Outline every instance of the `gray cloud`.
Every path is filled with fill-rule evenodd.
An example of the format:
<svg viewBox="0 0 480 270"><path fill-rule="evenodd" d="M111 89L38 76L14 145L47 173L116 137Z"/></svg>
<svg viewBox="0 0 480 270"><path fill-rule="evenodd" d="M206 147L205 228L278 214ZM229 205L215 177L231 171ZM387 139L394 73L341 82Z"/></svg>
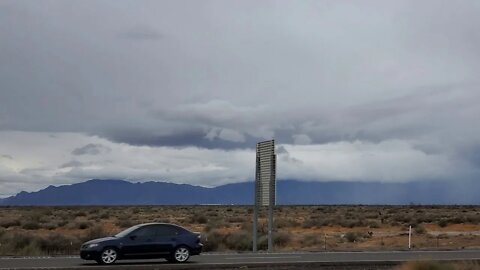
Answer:
<svg viewBox="0 0 480 270"><path fill-rule="evenodd" d="M255 147L257 141L257 138L246 135L243 141L222 140L219 136L209 139L207 138L208 134L202 129L183 130L173 134L165 135L157 135L152 131L145 131L126 129L124 130L121 129L99 134L101 136L115 142L120 142L138 146L164 146L181 147L194 146L211 149L215 148L224 149L250 148Z"/></svg>
<svg viewBox="0 0 480 270"><path fill-rule="evenodd" d="M7 154L4 154L0 156L2 158L6 159L13 160L13 157L12 156Z"/></svg>
<svg viewBox="0 0 480 270"><path fill-rule="evenodd" d="M27 175L32 177L36 177L40 178L44 176L42 174L50 170L50 168L46 167L35 167L33 168L28 168L20 170L19 174Z"/></svg>
<svg viewBox="0 0 480 270"><path fill-rule="evenodd" d="M358 141L377 144L399 140L430 156L444 155L455 161L467 161L474 168L480 168L476 151L480 145L478 73L480 69L480 1L449 2L404 0L392 2L379 1L303 1L297 2L259 1L143 1L134 5L125 0L109 0L92 3L81 1L20 1L6 0L0 3L0 85L0 131L46 132L54 136L67 132L105 138L113 142L142 146L185 148L190 146L224 150L252 149L259 140L275 138L278 143L308 145L348 142L354 144ZM85 140L71 154L88 156L101 153L101 148Z"/></svg>
<svg viewBox="0 0 480 270"><path fill-rule="evenodd" d="M87 144L87 145L77 148L72 151L72 154L77 156L82 155L98 155L104 153L109 152L112 150L110 148L100 144Z"/></svg>
<svg viewBox="0 0 480 270"><path fill-rule="evenodd" d="M71 160L73 161L70 161L59 166L59 168L71 168L80 167L84 165L83 163L76 160Z"/></svg>
<svg viewBox="0 0 480 270"><path fill-rule="evenodd" d="M155 41L161 39L163 36L158 30L148 25L137 25L119 34L119 37L133 40L142 41Z"/></svg>
<svg viewBox="0 0 480 270"><path fill-rule="evenodd" d="M284 146L278 146L276 149L276 154L288 154L288 152Z"/></svg>
<svg viewBox="0 0 480 270"><path fill-rule="evenodd" d="M276 152L277 155L280 161L283 162L293 164L300 164L303 162L293 157L292 157L288 151L284 146L281 145L277 147Z"/></svg>
<svg viewBox="0 0 480 270"><path fill-rule="evenodd" d="M478 87L478 82L472 82L479 67L477 17L478 3L468 1L456 4L454 8L428 1L420 3L407 1L386 4L376 0L359 6L353 2L336 3L331 1L290 3L240 1L230 4L214 1L179 3L174 1L150 2L133 7L122 1L102 1L94 6L79 1L68 4L56 1L46 1L41 5L31 2L3 1L10 15L2 16L0 23L5 26L0 30L6 41L1 43L2 71L0 130L17 130L64 132L84 132L115 138L123 137L124 130L129 130L129 139L137 131L140 142L147 132L152 137L184 137L200 131L197 141L201 141L213 128L237 133L236 145L241 144L241 137L249 135L259 139L272 137L288 131L283 142L291 142L298 126L337 120L333 114L343 114L351 108L416 92L426 85L433 90L444 85L468 82ZM161 38L155 44L143 43L138 47L129 42L114 38L116 32L134 38ZM341 135L306 134L314 142L345 139ZM368 111L364 116L374 119L382 115L383 111ZM380 140L388 136L366 131ZM395 118L395 112L387 108L386 113ZM361 139L365 131L359 131L357 137ZM183 143L168 141L175 146Z"/></svg>

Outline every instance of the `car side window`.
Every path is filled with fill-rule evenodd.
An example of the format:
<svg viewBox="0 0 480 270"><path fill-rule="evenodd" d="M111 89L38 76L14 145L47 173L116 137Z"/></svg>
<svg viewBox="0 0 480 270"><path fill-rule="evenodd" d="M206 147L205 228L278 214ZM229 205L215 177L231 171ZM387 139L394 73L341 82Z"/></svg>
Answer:
<svg viewBox="0 0 480 270"><path fill-rule="evenodd" d="M179 234L178 228L174 227L175 226L164 225L160 225L158 226L157 227L157 236L174 236Z"/></svg>
<svg viewBox="0 0 480 270"><path fill-rule="evenodd" d="M141 228L140 228L132 233L134 235L138 237L154 237L156 233L156 230L154 226L146 226Z"/></svg>

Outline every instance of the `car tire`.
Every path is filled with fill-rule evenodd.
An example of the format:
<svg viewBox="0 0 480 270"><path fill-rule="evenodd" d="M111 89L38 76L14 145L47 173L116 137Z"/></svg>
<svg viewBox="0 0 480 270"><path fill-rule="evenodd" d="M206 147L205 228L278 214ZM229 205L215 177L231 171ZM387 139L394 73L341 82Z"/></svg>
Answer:
<svg viewBox="0 0 480 270"><path fill-rule="evenodd" d="M101 253L100 254L100 258L96 259L97 263L107 265L113 264L118 258L118 251L114 248L110 247L106 247L108 248L103 249Z"/></svg>
<svg viewBox="0 0 480 270"><path fill-rule="evenodd" d="M170 257L166 259L170 262L177 263L185 263L190 257L190 250L188 247L184 246L178 246L174 251L171 257Z"/></svg>

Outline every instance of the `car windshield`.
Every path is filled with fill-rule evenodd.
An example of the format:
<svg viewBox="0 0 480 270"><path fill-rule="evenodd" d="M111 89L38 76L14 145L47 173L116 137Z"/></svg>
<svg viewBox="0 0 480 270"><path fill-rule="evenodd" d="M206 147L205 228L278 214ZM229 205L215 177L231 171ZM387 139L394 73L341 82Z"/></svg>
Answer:
<svg viewBox="0 0 480 270"><path fill-rule="evenodd" d="M127 236L127 235L138 228L140 227L137 225L126 229L115 235L113 236L119 238Z"/></svg>

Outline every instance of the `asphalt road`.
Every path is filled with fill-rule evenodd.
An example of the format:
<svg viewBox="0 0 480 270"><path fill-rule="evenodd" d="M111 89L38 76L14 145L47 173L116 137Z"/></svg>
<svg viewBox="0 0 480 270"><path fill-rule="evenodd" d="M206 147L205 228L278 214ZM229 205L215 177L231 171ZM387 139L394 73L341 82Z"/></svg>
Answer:
<svg viewBox="0 0 480 270"><path fill-rule="evenodd" d="M480 250L464 250L460 251L408 251L386 252L322 252L300 253L274 253L268 254L264 253L220 254L204 254L192 257L187 264L170 264L161 259L157 260L119 261L115 264L115 269L200 269L198 268L208 269L231 266L256 265L292 264L325 263L353 263L398 262L416 260L480 260ZM69 268L74 269L89 269L100 268L104 269L107 267L101 266L97 266L95 262L82 260L78 257L56 257L34 258L9 258L5 257L0 259L0 269L65 269Z"/></svg>

